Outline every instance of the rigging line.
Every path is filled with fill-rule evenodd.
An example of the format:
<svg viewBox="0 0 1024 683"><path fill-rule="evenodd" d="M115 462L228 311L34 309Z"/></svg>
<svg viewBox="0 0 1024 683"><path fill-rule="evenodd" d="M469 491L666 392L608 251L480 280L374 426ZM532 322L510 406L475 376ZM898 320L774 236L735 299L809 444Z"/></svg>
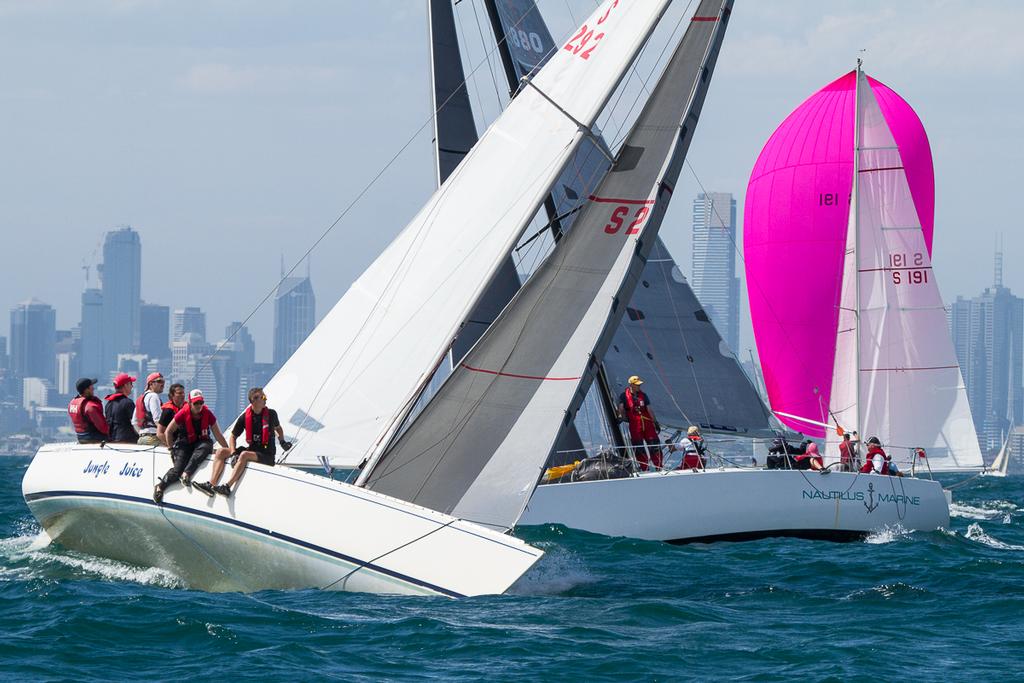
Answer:
<svg viewBox="0 0 1024 683"><path fill-rule="evenodd" d="M486 55L488 70L494 90L496 100L496 104L499 112L503 110L502 101L497 83L497 79L495 76L494 67L491 62L489 51ZM477 8L477 3L471 0L471 4L482 48L486 53L487 47L483 30L480 23L479 14Z"/></svg>
<svg viewBox="0 0 1024 683"><path fill-rule="evenodd" d="M431 535L446 528L457 521L459 519L452 519L441 526L439 526L423 534L380 555L369 560L360 562L359 565L348 572L331 583L324 586L319 590L326 590L347 579L359 571L370 565L375 563L384 557L407 547L426 538Z"/></svg>
<svg viewBox="0 0 1024 683"><path fill-rule="evenodd" d="M480 118L480 126L479 130L486 130L489 124L486 117L480 93L481 88L477 84L476 69L471 74L474 86L473 91L478 103L477 113ZM460 45L469 45L465 37L466 33L464 27L462 11L460 10L455 13L458 14L458 24L457 28L461 35ZM467 77L463 84L469 92L468 84L469 77ZM487 60L489 67L489 54Z"/></svg>

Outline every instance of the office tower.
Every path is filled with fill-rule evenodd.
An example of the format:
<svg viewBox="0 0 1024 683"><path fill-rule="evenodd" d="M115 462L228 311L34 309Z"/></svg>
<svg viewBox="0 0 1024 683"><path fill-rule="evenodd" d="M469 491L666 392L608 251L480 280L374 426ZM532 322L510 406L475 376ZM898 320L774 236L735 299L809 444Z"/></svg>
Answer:
<svg viewBox="0 0 1024 683"><path fill-rule="evenodd" d="M192 334L197 335L205 344L206 338L206 317L199 307L184 307L186 308L175 309L173 313L173 334L172 341L181 341L186 334Z"/></svg>
<svg viewBox="0 0 1024 683"><path fill-rule="evenodd" d="M170 307L156 304L142 303L140 310L140 327L138 351L154 359L170 359Z"/></svg>
<svg viewBox="0 0 1024 683"><path fill-rule="evenodd" d="M103 371L108 372L114 367L118 353L130 353L138 346L141 297L141 243L138 233L128 226L106 233L103 248L103 263L100 267L102 285L103 305Z"/></svg>
<svg viewBox="0 0 1024 683"><path fill-rule="evenodd" d="M35 377L45 379L52 382L55 377L56 315L52 307L35 299L31 299L12 308L10 318L11 356L10 365L12 373L16 378Z"/></svg>
<svg viewBox="0 0 1024 683"><path fill-rule="evenodd" d="M0 336L0 370L6 370L8 367L8 361L7 338L3 336Z"/></svg>
<svg viewBox="0 0 1024 683"><path fill-rule="evenodd" d="M232 422L242 411L247 403L247 399L244 395L247 388L243 386L243 382L238 363L238 345L234 342L222 342L218 346L218 351L210 360L210 365L213 371L217 389L217 400L215 404L215 411L221 418L224 424L229 426Z"/></svg>
<svg viewBox="0 0 1024 683"><path fill-rule="evenodd" d="M50 405L49 400L53 390L52 384L48 379L36 377L24 377L22 381L22 405L26 410L36 406L44 407Z"/></svg>
<svg viewBox="0 0 1024 683"><path fill-rule="evenodd" d="M963 376L982 451L988 455L998 450L1012 425L1024 423L1024 299L1014 295L1002 283L1002 252L996 252L994 284L972 299L958 298L950 307L948 316L954 345Z"/></svg>
<svg viewBox="0 0 1024 683"><path fill-rule="evenodd" d="M188 386L196 370L202 363L193 362L198 358L208 358L212 349L199 334L192 332L187 332L171 344L172 364L171 375L173 381L179 381L184 383Z"/></svg>
<svg viewBox="0 0 1024 683"><path fill-rule="evenodd" d="M739 352L739 323L740 295L739 280L736 276L735 253L736 231L736 202L731 193L700 193L693 202L693 236L691 282L695 294L713 323L734 354Z"/></svg>
<svg viewBox="0 0 1024 683"><path fill-rule="evenodd" d="M79 368L84 376L101 379L106 382L111 369L104 361L103 296L101 289L89 288L83 291L81 299L81 313L79 349Z"/></svg>
<svg viewBox="0 0 1024 683"><path fill-rule="evenodd" d="M225 328L225 339L229 340L237 345L237 362L240 369L244 372L255 363L255 341L247 327L240 322L232 322Z"/></svg>
<svg viewBox="0 0 1024 683"><path fill-rule="evenodd" d="M315 298L308 273L306 277L287 277L279 285L275 301L274 318L274 341L273 358L275 366L281 367L307 337L315 325Z"/></svg>
<svg viewBox="0 0 1024 683"><path fill-rule="evenodd" d="M56 355L56 375L55 388L57 393L63 396L72 396L76 394L76 383L79 376L77 358L77 353L70 351L59 351Z"/></svg>

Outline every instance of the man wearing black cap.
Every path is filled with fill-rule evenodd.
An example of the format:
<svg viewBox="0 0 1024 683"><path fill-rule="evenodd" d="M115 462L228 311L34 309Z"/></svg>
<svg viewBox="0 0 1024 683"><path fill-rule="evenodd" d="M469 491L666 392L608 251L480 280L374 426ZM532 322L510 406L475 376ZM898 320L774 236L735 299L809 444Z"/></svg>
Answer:
<svg viewBox="0 0 1024 683"><path fill-rule="evenodd" d="M94 394L95 379L82 378L77 381L76 386L78 396L69 403L68 412L77 436L79 443L99 443L109 439L109 428L104 415L102 402Z"/></svg>

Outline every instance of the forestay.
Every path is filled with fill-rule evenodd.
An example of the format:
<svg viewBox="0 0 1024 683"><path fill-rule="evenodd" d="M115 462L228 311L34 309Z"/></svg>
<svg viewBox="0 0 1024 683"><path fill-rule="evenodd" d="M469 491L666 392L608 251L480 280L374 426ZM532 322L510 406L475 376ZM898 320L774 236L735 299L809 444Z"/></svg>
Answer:
<svg viewBox="0 0 1024 683"><path fill-rule="evenodd" d="M573 229L517 295L402 437L360 479L368 488L497 528L513 527L529 498L552 446L579 406L595 367L623 312L619 302L630 297L661 222L699 114L732 2L703 1L608 174L586 204Z"/></svg>
<svg viewBox="0 0 1024 683"><path fill-rule="evenodd" d="M983 463L960 369L947 325L946 315L899 150L865 75L859 72L857 94L858 148L854 165L853 206L848 233L831 400L831 418L846 431L857 430L864 439L876 435L894 458L906 462L915 447L925 448L932 472L981 469ZM829 434L831 454L837 451L835 431Z"/></svg>
<svg viewBox="0 0 1024 683"><path fill-rule="evenodd" d="M460 165L409 224L352 286L266 387L283 418L299 430L299 449L330 456L333 462L359 462L385 444L446 352L469 314L573 152L600 111L667 5L667 0L639 0L629 3L607 0L572 38L489 128Z"/></svg>

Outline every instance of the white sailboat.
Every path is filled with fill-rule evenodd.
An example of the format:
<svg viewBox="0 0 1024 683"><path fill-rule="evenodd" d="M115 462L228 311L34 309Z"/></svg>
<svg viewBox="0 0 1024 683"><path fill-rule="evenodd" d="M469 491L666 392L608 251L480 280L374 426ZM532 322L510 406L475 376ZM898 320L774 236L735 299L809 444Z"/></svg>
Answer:
<svg viewBox="0 0 1024 683"><path fill-rule="evenodd" d="M353 460L380 460L492 278L600 112L667 7L668 0L605 1L544 68L532 76L524 90L483 135L422 210L356 282L267 386L284 421L302 427L295 449L323 449ZM446 513L462 511L450 504L422 507L414 495L389 496L371 487L356 487L297 471L251 465L235 495L225 501L173 486L160 506L151 501L153 486L170 461L162 447L69 444L44 447L37 453L22 482L25 501L50 538L73 550L174 570L191 586L211 590L255 590L267 588L307 588L458 596L503 592L541 556L542 552L506 535ZM535 464L471 482L464 494L486 503L484 512L519 510L535 484L546 450ZM479 453L479 467L489 472L506 464L498 453ZM430 476L404 480L416 490L428 486ZM366 392L368 379L382 391Z"/></svg>
<svg viewBox="0 0 1024 683"><path fill-rule="evenodd" d="M990 465L984 470L983 474L987 476L1000 477L1006 477L1008 473L1010 461L1013 454L1012 447L1012 439L1015 427L1012 423L1010 428L996 457Z"/></svg>
<svg viewBox="0 0 1024 683"><path fill-rule="evenodd" d="M855 163L832 397L829 409L835 423L846 430L879 436L891 449L905 449L912 459L917 448L924 448L936 469L977 470L981 459L961 377L949 337L943 309L898 151L869 85L858 64L854 122ZM712 470L642 474L635 478L539 486L521 523L557 522L595 532L678 542L745 539L779 535L840 540L855 538L883 526L899 525L907 529L932 530L949 524L949 496L937 482L913 477L894 477L825 470L818 472L721 468ZM831 460L839 461L835 440L829 440ZM816 426L818 421L791 415Z"/></svg>

